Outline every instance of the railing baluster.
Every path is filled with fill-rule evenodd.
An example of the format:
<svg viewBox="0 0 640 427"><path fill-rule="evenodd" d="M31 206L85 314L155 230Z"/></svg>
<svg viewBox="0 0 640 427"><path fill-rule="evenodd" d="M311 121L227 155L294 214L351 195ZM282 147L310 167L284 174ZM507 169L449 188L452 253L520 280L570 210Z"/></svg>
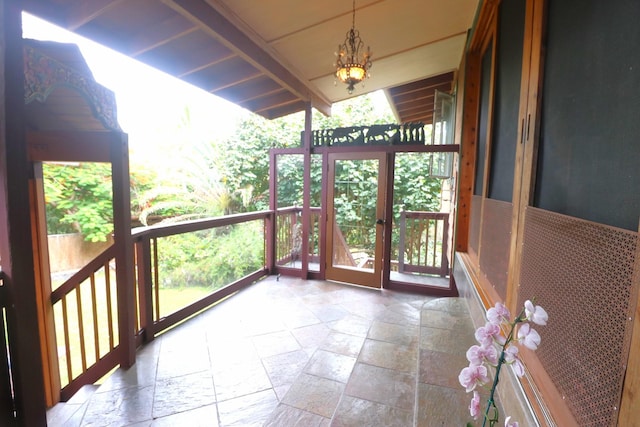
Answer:
<svg viewBox="0 0 640 427"><path fill-rule="evenodd" d="M66 296L64 296L61 301L62 305L63 321L63 330L65 347L65 351L67 372L67 384L71 381L73 377L72 372L71 349L71 344L70 339L68 317L68 311L67 307Z"/></svg>
<svg viewBox="0 0 640 427"><path fill-rule="evenodd" d="M76 287L76 311L78 322L80 353L81 360L82 372L86 371L87 367L86 352L84 326L82 309L83 307L81 291L81 286Z"/></svg>
<svg viewBox="0 0 640 427"><path fill-rule="evenodd" d="M159 278L158 248L158 241L157 237L152 239L153 243L152 247L153 249L153 279L154 310L154 316L153 320L157 322L160 318L160 302L159 289L160 285Z"/></svg>
<svg viewBox="0 0 640 427"><path fill-rule="evenodd" d="M432 257L432 265L433 267L437 267L437 258L436 254L437 250L438 232L438 223L439 223L438 219L433 218L433 230L434 228L433 237L433 246Z"/></svg>
<svg viewBox="0 0 640 427"><path fill-rule="evenodd" d="M95 361L99 360L101 356L100 354L99 337L98 330L99 332L98 319L97 308L96 287L96 283L95 276L93 273L90 278L91 292L92 317L93 323L94 346L95 348Z"/></svg>
<svg viewBox="0 0 640 427"><path fill-rule="evenodd" d="M112 304L111 285L109 263L110 262L106 261L104 266L105 272L105 284L107 304L107 318L109 338L109 352L115 348L114 341L113 319L112 308Z"/></svg>

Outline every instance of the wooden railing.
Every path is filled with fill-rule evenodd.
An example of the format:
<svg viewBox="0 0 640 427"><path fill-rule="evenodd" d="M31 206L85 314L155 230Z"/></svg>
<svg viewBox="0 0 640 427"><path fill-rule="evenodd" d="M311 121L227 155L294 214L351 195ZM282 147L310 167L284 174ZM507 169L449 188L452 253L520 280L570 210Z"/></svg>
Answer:
<svg viewBox="0 0 640 427"><path fill-rule="evenodd" d="M295 231L301 209L296 207L278 210L278 225L275 212L267 211L219 217L210 219L140 228L133 231L132 235L135 248L136 270L135 282L137 345L153 340L156 334L249 285L275 268L276 260L290 260L295 248ZM116 249L111 246L52 292L51 301L56 321L56 333L61 369L61 397L64 402L83 385L95 382L118 364L118 319L115 276L112 271ZM163 312L163 277L168 273L162 265L163 239L194 233L212 232L214 240L234 228L250 225L263 232L251 234L263 244L262 258L259 268L248 272L170 312ZM402 272L415 272L445 275L448 270L446 247L449 214L425 212L403 212L400 221L401 230L398 269ZM310 261L319 255L320 246L318 236L320 208L312 208L311 228L313 233L309 245ZM277 243L270 238L277 234Z"/></svg>
<svg viewBox="0 0 640 427"><path fill-rule="evenodd" d="M111 246L55 289L51 294L51 303L54 314L59 363L65 366L60 368L61 400L66 401L84 384L93 383L106 374L118 364L118 356L116 350L118 343L118 325L115 275L112 271L112 263L115 258L115 248Z"/></svg>
<svg viewBox="0 0 640 427"><path fill-rule="evenodd" d="M429 274L437 274L444 277L448 274L447 243L448 239L448 222L449 214L445 213L410 211L403 211L400 216L399 225L400 231L398 257L398 269L399 273L410 272Z"/></svg>
<svg viewBox="0 0 640 427"><path fill-rule="evenodd" d="M158 225L134 230L133 235L135 248L137 272L136 276L139 311L138 326L139 330L138 343L152 341L157 333L172 326L244 287L270 272L273 267L273 244L271 236L274 225L274 211L261 211L259 212L224 216L215 218L163 225ZM165 313L163 309L162 286L163 277L168 274L167 268L162 266L161 258L162 252L162 240L174 236L207 231L213 233L213 239L230 231L232 227L247 225L259 221L262 234L253 233L255 239L261 240L263 247L261 264L257 270L248 272L226 284L203 295L181 307ZM239 262L229 258L228 263Z"/></svg>
<svg viewBox="0 0 640 427"><path fill-rule="evenodd" d="M301 217L302 211L302 207L287 207L276 210L276 265L283 266L295 267L295 261L299 261L302 241L302 221ZM309 262L318 262L320 251L319 228L321 208L317 207L310 208L311 215L310 219L309 258Z"/></svg>

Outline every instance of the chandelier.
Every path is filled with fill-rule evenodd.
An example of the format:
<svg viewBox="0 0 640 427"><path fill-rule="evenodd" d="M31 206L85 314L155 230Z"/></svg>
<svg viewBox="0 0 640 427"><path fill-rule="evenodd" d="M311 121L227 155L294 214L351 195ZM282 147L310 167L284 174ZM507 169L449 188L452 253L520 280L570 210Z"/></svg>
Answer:
<svg viewBox="0 0 640 427"><path fill-rule="evenodd" d="M335 66L337 67L336 76L340 81L348 85L347 88L349 94L353 93L355 85L361 82L369 76L368 71L372 65L371 60L371 52L368 46L365 52L363 42L359 35L359 31L355 29L355 0L353 0L353 8L352 27L346 34L345 42L338 46L337 58Z"/></svg>

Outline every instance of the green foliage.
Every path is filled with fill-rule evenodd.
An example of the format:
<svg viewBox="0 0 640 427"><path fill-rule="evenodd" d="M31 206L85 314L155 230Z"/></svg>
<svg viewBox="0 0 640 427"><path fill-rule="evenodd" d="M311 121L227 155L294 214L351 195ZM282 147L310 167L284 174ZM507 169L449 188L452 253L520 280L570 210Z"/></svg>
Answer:
<svg viewBox="0 0 640 427"><path fill-rule="evenodd" d="M45 200L47 204L47 221L49 234L55 234L73 231L82 233L87 241L95 242L106 241L107 236L113 232L112 220L113 216L112 202L111 171L109 164L99 163L82 163L77 165L63 164L43 164L43 170L45 193Z"/></svg>
<svg viewBox="0 0 640 427"><path fill-rule="evenodd" d="M251 211L267 209L269 205L269 148L288 148L301 146L301 133L304 128L304 113L296 113L279 119L267 120L254 114L248 114L240 123L234 136L221 143L219 151L224 162L221 166L221 174L231 196L233 211ZM376 105L373 96L366 95L334 104L332 108L333 112L332 117L327 117L314 109L312 120L314 129L319 129L388 123L393 123L394 119L389 109L382 109ZM278 183L288 188L278 188L278 206L302 205L302 184L301 163L288 156L278 156ZM314 165L312 172L312 183L317 184L313 190L312 198L319 207L321 174L320 165ZM244 195L244 200L239 199Z"/></svg>
<svg viewBox="0 0 640 427"><path fill-rule="evenodd" d="M86 163L64 164L44 163L43 168L43 177L45 192L46 213L48 234L60 234L78 232L83 234L85 240L92 242L104 242L113 231L112 185L111 176L111 166L107 163ZM151 186L153 177L147 172L142 171L130 174L132 205L138 206L138 195Z"/></svg>
<svg viewBox="0 0 640 427"><path fill-rule="evenodd" d="M159 271L161 287L171 288L192 287L203 287L215 290L261 268L264 264L264 238L259 220L250 223L219 229L207 230L167 237L159 240Z"/></svg>
<svg viewBox="0 0 640 427"><path fill-rule="evenodd" d="M182 163L177 164L173 176L167 182L157 186L144 193L141 197L144 207L141 212L140 219L141 223L146 225L150 216L155 215L165 218L170 218L173 222L217 216L232 213L231 198L228 189L221 177L219 172L221 159L217 154L213 145L206 143L202 143L194 148L194 152L192 156L182 159Z"/></svg>

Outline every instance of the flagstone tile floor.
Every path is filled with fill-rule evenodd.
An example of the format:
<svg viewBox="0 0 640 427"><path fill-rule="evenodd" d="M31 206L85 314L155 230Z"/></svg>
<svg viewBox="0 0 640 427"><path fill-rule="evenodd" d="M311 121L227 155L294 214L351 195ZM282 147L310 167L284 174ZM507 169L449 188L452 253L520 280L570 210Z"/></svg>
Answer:
<svg viewBox="0 0 640 427"><path fill-rule="evenodd" d="M329 282L270 276L243 290L161 335L138 351L135 365L128 370L118 369L99 386L86 387L67 403L57 405L48 411L48 426L124 426L147 427L174 426L282 426L386 426L463 426L469 419L468 408L470 397L457 382L458 372L466 365L465 351L473 342L473 329L465 302L458 298L436 298L413 294L364 288Z"/></svg>

